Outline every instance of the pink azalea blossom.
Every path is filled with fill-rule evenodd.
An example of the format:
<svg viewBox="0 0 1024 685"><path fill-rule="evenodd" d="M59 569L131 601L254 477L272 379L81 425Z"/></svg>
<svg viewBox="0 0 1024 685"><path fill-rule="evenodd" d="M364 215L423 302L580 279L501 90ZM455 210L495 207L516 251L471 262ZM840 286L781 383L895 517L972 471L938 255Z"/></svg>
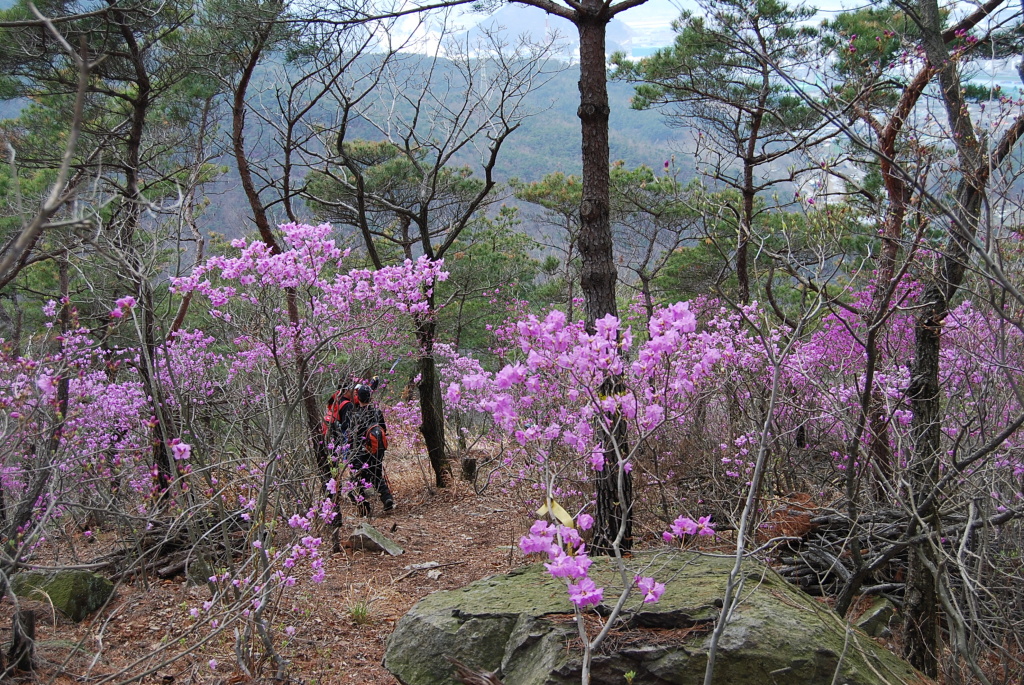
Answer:
<svg viewBox="0 0 1024 685"><path fill-rule="evenodd" d="M644 577L636 576L635 581L639 590L644 594L643 603L653 603L659 601L665 590L665 584L656 582L654 578L650 577Z"/></svg>
<svg viewBox="0 0 1024 685"><path fill-rule="evenodd" d="M689 517L679 516L671 525L671 532L677 537L681 537L685 535L692 535L697 533L698 529L698 524Z"/></svg>
<svg viewBox="0 0 1024 685"><path fill-rule="evenodd" d="M551 563L546 563L545 566L553 577L580 578L586 577L592 560L585 555L570 556L559 550L559 554L553 558Z"/></svg>
<svg viewBox="0 0 1024 685"><path fill-rule="evenodd" d="M43 374L38 377L36 384L43 396L48 398L53 396L58 391L53 377L48 374Z"/></svg>
<svg viewBox="0 0 1024 685"><path fill-rule="evenodd" d="M603 588L598 588L588 576L576 584L569 584L568 589L570 599L575 605L581 607L599 604L603 599Z"/></svg>

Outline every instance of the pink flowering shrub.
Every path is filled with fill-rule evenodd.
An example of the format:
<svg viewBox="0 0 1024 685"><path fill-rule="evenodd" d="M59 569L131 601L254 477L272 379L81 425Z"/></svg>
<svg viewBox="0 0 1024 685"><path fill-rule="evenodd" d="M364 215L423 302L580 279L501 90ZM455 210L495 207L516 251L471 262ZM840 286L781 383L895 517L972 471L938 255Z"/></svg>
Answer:
<svg viewBox="0 0 1024 685"><path fill-rule="evenodd" d="M144 459L148 445L147 424L151 419L143 389L133 367L136 357L131 351L105 350L86 328L77 328L59 336L58 351L18 356L0 353L0 439L3 443L0 481L7 504L11 509L21 496L35 496L34 513L22 531L30 547L33 528L37 538L45 533L37 526L42 516L59 516L73 504L98 503L119 489L136 504L150 494L149 468ZM66 409L62 408L61 385L66 391Z"/></svg>
<svg viewBox="0 0 1024 685"><path fill-rule="evenodd" d="M300 365L319 409L339 381L389 367L394 357L412 350L412 315L426 312L425 297L445 275L439 264L420 259L375 271L347 268L346 253L335 246L328 226L283 225L284 250L273 255L262 242L234 241L234 254L211 257L188 276L173 280L173 292L191 296L193 312L205 309L202 328L183 326L145 358L133 347L109 349L104 339L109 330L93 331L81 326L59 335L51 324L51 340L21 355L0 354L0 478L9 511L23 498L32 503L32 514L18 532L19 556L27 558L54 528L75 517L91 538L102 525L87 514L93 507L139 538L158 523L189 531L188 536L201 541L189 563L209 566L210 599L188 610L201 634L247 623L239 635L267 630L267 612L286 608L302 583L323 581L325 571L322 545L348 483L336 472L325 489L315 464L301 407ZM138 302L125 295L110 308L110 326L129 337L137 327ZM242 555L219 554L209 541L222 542L222 529L232 521L245 533ZM172 478L166 485L157 476L152 429L161 424ZM149 363L160 399L152 403L140 370ZM59 306L51 302L45 314L56 318ZM218 522L209 531L203 521Z"/></svg>
<svg viewBox="0 0 1024 685"><path fill-rule="evenodd" d="M635 347L632 330L610 316L598 322L594 334L586 332L581 323L571 323L557 310L541 319L531 316L515 325L517 348L506 355L510 362L494 373L462 363L467 372L447 386L446 400L465 408L486 413L493 420L504 449L504 488L518 490L529 505L550 496L583 508L591 495L593 473L609 468L632 470L644 459L641 455L667 426L684 424L691 414L694 400L718 382L717 370L737 354L736 335L697 330L696 315L685 302L656 311L642 340ZM628 426L630 452L619 456L618 463L606 464L602 444L603 433L610 429L607 416L616 412ZM619 380L612 393L603 391L604 379L611 374ZM640 466L646 474L649 464Z"/></svg>
<svg viewBox="0 0 1024 685"><path fill-rule="evenodd" d="M597 321L593 333L556 311L510 324L504 367L492 372L462 360L463 375L447 385L448 402L489 414L504 453L504 487L517 491L529 507L554 500L578 512L592 506L593 474L610 468L633 472L638 484L633 505L638 515L653 513L671 524L661 537L670 542L715 535L710 515L699 515L707 491L673 490L673 477L699 469L703 487L723 476L732 483L732 501L722 508L727 518L743 500L760 449L777 460L769 466L763 492L778 492L794 481L821 482L845 477L851 442L859 435L859 455L878 453L875 441L883 441L896 496L913 459L912 412L907 394L914 351L914 311L897 307L880 330L871 381L876 415L868 431L857 424L866 381L866 326L862 316L841 308L818 319L796 340L789 339L793 332L772 322L755 304L736 312L717 308L712 301L675 304L655 312L642 336L610 317ZM1002 432L1022 410L1013 387L1024 379L1022 335L1018 329L963 302L944 321L941 384L949 390L944 421L947 451L943 470L953 468L957 457ZM566 579L569 596L578 608L602 602L608 591L591 582L585 544L573 527L537 521L519 546L524 553L546 555L549 573ZM1022 498L1019 476L1023 471L1012 435L991 458L972 464L950 495L977 493L990 481L1002 486L985 492L999 511ZM610 462L602 440L616 415L626 424L628 449ZM655 579L639 576L633 580L646 601L655 601L664 590ZM699 445L701 436L719 447L686 454L670 444ZM770 418L766 413L768 395L777 376L781 400ZM871 305L871 293L851 293L852 303L863 310ZM645 487L653 486L669 498L645 497ZM908 286L897 303L911 300L915 289ZM859 475L865 464L852 459ZM787 480L772 481L775 472Z"/></svg>
<svg viewBox="0 0 1024 685"><path fill-rule="evenodd" d="M668 543L677 538L682 540L688 535L709 536L714 534L714 527L709 516L699 517L696 521L688 517L680 516L671 524L670 529L662 534L663 539Z"/></svg>
<svg viewBox="0 0 1024 685"><path fill-rule="evenodd" d="M819 327L797 345L785 364L786 401L779 413L780 431L793 435L801 425L806 435L803 451L809 455L827 455L834 475L844 474L850 464L850 442L855 437L865 381L865 353L866 325L862 318L846 310L824 316ZM957 457L957 452L966 453L1002 430L1021 409L1012 387L1024 378L1024 369L1019 362L1024 344L1020 331L994 316L984 315L969 302L964 302L952 310L944 322L940 382L946 396L944 421L949 466ZM860 454L889 454L888 463L879 464L897 484L913 460L912 410L907 395L914 356L914 311L897 309L881 332L872 383L877 418L860 436ZM1017 440L1012 436L1001 444L998 454L1009 456L1016 452ZM869 293L857 293L853 303L868 306ZM1002 461L998 458L977 467L989 470ZM855 458L853 465L860 473L866 465ZM809 469L806 458L800 467ZM1019 498L1019 487L1011 496Z"/></svg>
<svg viewBox="0 0 1024 685"><path fill-rule="evenodd" d="M257 369L268 360L304 357L312 373L339 379L364 370L355 364L377 369L410 347L409 325L401 317L426 311L425 294L430 292L435 281L446 278L441 266L422 259L376 270L345 269L346 252L337 247L329 237L330 225L312 226L289 224L281 227L288 249L273 255L263 242L233 241L232 246L240 251L237 257L212 257L187 277L174 280L174 291L180 294L197 293L210 304L209 315L221 325L215 337L230 340L235 349L229 369L235 373ZM295 299L300 321L293 327L288 318L285 288L294 288L302 293Z"/></svg>
<svg viewBox="0 0 1024 685"><path fill-rule="evenodd" d="M335 462L325 484L313 455L301 400L310 391L320 407L340 381L375 373L417 353L411 316L425 314L425 297L444 275L441 265L420 259L375 271L347 268L347 254L329 239L329 226L283 225L284 249L275 255L261 242L235 241L230 254L213 257L173 284L175 294L191 296L194 317L145 355L137 346L110 347L139 328L139 303L128 294L101 308L110 318L104 329L89 329L71 316L65 331L58 328L58 303L48 303L49 337L33 339L23 354L0 353L0 479L7 509L31 511L10 542L26 560L58 526L73 520L91 537L103 525L88 514L97 510L140 538L152 525L172 521L203 542L224 532L202 529L201 521L236 521L244 539L242 555L208 554L210 599L189 609L198 630L216 631L241 621L258 632L268 626L266 613L287 607L299 586L324 579L324 536L350 486ZM486 482L516 495L526 511L557 501L577 516L536 522L519 544L524 554L539 554L578 610L604 603L612 593L636 592L641 603L657 602L666 588L656 577L629 573L616 588L601 587L593 580L585 532L591 528L595 475L632 472L635 484L634 511L662 542L683 545L715 534L708 507L717 521L728 522L746 491L760 450L771 459L762 491L771 494L807 487L825 498L848 473L870 473L862 455L873 454L895 486L886 496L898 502L913 458L912 411L907 398L914 344L913 285L904 287L878 337L871 393L875 413L866 431L859 411L867 380L867 325L860 313L838 308L807 324L796 341L755 304L731 311L708 299L662 307L638 328L605 316L589 331L560 312L520 316L497 328L494 355L488 364L437 344L452 456L481 452L489 459ZM1024 347L1021 332L1006 320L961 301L943 323L941 360L944 400L942 473L955 472L963 455L997 437L1019 413ZM983 498L996 510L1019 506L1024 465L1017 436L1011 434L987 458L970 463L948 490L949 501ZM387 408L392 442L415 451L421 419L414 397ZM613 416L623 423L628 449L613 455L604 451ZM169 463L170 483L158 479L154 455L162 449ZM871 292L853 292L847 300L861 310L872 305ZM769 417L767 399L777 376L779 404ZM166 438L153 444L156 426Z"/></svg>
<svg viewBox="0 0 1024 685"><path fill-rule="evenodd" d="M525 554L546 554L550 561L544 565L553 577L566 579L568 593L571 601L578 607L582 607L599 604L603 598L603 589L596 587L594 581L589 578L588 572L592 562L586 551L586 546L575 527L563 525L550 525L542 520L537 520L531 528L529 536L522 537L518 545Z"/></svg>
<svg viewBox="0 0 1024 685"><path fill-rule="evenodd" d="M600 604L604 599L605 588L597 586L594 580L588 576L592 561L588 555L584 541L576 527L559 523L554 525L538 518L530 528L529 534L520 538L519 548L527 556L535 554L547 556L548 560L544 565L551 577L565 579L567 594L578 611L585 607ZM696 522L682 515L673 523L671 532L664 532L666 542L689 535L714 535L714 529L708 516L702 517ZM665 585L654 578L637 575L633 578L635 586L642 595L642 603L656 603L665 591ZM593 524L593 517L581 512L576 518L575 524L582 530L589 530Z"/></svg>

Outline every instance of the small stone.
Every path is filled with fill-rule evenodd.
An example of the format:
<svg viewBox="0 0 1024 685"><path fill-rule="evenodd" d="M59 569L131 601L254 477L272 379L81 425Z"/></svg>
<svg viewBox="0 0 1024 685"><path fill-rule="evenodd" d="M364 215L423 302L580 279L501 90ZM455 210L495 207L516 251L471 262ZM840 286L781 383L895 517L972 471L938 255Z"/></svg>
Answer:
<svg viewBox="0 0 1024 685"><path fill-rule="evenodd" d="M889 626L890 622L896 614L896 606L889 600L879 596L862 615L857 621L856 625L870 637L888 637L892 635Z"/></svg>
<svg viewBox="0 0 1024 685"><path fill-rule="evenodd" d="M375 552L382 551L394 557L405 553L402 548L368 523L362 522L354 529L349 539L352 548Z"/></svg>
<svg viewBox="0 0 1024 685"><path fill-rule="evenodd" d="M439 562L433 561L419 563L407 565L403 568L406 570L422 570L434 568L439 566Z"/></svg>

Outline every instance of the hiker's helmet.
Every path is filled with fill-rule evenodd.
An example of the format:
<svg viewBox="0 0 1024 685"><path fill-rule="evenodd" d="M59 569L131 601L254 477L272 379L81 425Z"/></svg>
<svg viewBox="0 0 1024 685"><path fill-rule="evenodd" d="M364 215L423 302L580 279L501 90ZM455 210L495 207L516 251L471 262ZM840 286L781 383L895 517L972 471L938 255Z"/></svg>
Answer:
<svg viewBox="0 0 1024 685"><path fill-rule="evenodd" d="M364 384L360 384L355 387L356 392L356 396L360 404L369 404L371 397L371 386Z"/></svg>

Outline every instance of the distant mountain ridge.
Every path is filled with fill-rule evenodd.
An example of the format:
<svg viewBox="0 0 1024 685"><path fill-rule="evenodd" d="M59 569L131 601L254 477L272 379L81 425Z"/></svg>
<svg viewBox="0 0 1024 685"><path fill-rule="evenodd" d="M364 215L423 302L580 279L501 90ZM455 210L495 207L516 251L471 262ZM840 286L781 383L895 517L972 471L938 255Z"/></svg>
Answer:
<svg viewBox="0 0 1024 685"><path fill-rule="evenodd" d="M577 111L579 104L578 86L579 72L577 67L569 66L529 96L527 104L533 109L542 111L526 120L503 144L495 169L495 177L500 183L515 178L528 182L539 180L548 174L556 172L579 175L581 171L581 129ZM629 108L634 86L612 80L608 85L610 107L610 160L622 160L630 169L643 164L660 171L666 161L675 156L674 170L684 183L694 176L690 130L668 126L658 111L639 111ZM221 162L231 170L208 188L209 195L218 197L204 218L209 228L234 238L251 228L247 219L249 212L234 166L234 159L227 156ZM350 126L348 139L381 139L380 133L366 123ZM479 172L479 156L468 147L452 161L455 166L466 165ZM253 86L254 92L274 78L272 68L259 75ZM246 138L251 141L271 141L272 137L254 129ZM255 159L272 153L269 148L250 150ZM326 109L318 113L329 121ZM254 117L247 122L260 121Z"/></svg>
<svg viewBox="0 0 1024 685"><path fill-rule="evenodd" d="M577 66L567 66L527 97L526 107L537 114L526 119L504 142L495 170L495 177L500 183L515 178L529 182L539 180L549 173L581 174L581 140ZM658 112L633 110L629 107L634 88L629 84L612 81L608 85L610 105L610 152L612 161L622 160L630 169L643 164L658 169L674 154L678 156L675 168L684 182L693 175L692 156L678 154L691 146L687 131L669 127ZM242 191L232 155L224 154L218 161L230 170L206 187L205 191L212 201L201 220L204 229L235 237L250 229L248 204ZM541 40L549 30L558 30L573 40L566 30L574 28L561 18L551 17L550 26L543 20L543 13L525 12L519 6L507 5L472 29L470 34L501 26L507 35L530 34ZM261 117L247 119L247 140L253 160L268 160L278 155L273 148L274 132L269 126L260 130ZM268 61L258 70L249 93L272 92L289 69L279 58ZM623 49L630 36L630 29L619 21L609 24L609 49ZM366 123L350 127L348 139L381 139L381 134ZM479 152L468 146L452 162L479 171ZM28 100L0 101L0 119L17 117ZM321 104L311 113L311 119L331 122L335 113ZM11 7L15 0L0 0L0 7ZM222 102L222 111L227 112L227 104ZM433 73L444 72L444 66Z"/></svg>

